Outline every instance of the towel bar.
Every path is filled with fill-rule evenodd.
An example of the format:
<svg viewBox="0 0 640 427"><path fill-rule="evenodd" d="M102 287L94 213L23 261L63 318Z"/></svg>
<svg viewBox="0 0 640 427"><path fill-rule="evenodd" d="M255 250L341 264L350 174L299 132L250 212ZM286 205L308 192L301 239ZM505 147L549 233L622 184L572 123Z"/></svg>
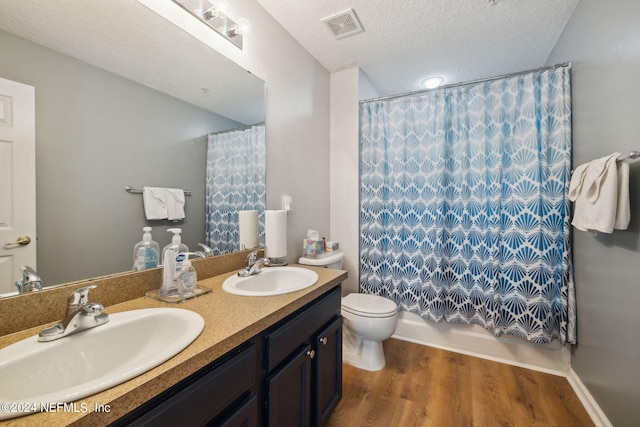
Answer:
<svg viewBox="0 0 640 427"><path fill-rule="evenodd" d="M629 153L623 154L622 154L616 158L617 161L630 160L635 160L639 158L640 158L640 151L630 151Z"/></svg>
<svg viewBox="0 0 640 427"><path fill-rule="evenodd" d="M142 189L144 188L138 188L129 186L125 186L125 190L130 193L135 194L142 194L144 190ZM186 197L191 195L191 190L183 190Z"/></svg>

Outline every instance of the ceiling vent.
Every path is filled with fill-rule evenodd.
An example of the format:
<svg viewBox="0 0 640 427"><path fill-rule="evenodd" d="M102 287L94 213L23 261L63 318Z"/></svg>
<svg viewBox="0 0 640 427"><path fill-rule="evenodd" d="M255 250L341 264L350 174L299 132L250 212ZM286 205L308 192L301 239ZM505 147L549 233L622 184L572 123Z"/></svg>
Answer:
<svg viewBox="0 0 640 427"><path fill-rule="evenodd" d="M327 27L335 37L336 39L340 39L363 32L364 30L355 13L351 8L345 11L321 20Z"/></svg>

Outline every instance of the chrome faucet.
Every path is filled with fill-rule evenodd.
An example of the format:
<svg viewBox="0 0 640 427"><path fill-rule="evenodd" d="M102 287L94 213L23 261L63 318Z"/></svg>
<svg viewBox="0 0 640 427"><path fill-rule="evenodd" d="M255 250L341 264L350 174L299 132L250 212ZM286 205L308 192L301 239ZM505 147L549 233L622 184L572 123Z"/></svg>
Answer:
<svg viewBox="0 0 640 427"><path fill-rule="evenodd" d="M247 257L247 266L243 269L238 272L238 276L242 277L246 277L257 274L261 272L260 266L271 261L268 257L257 259L257 252L261 249L255 250L249 253Z"/></svg>
<svg viewBox="0 0 640 427"><path fill-rule="evenodd" d="M212 249L208 246L202 243L198 243L198 245L202 247L204 249L201 251L196 251L195 253L197 257L204 258L211 257L215 255Z"/></svg>
<svg viewBox="0 0 640 427"><path fill-rule="evenodd" d="M88 292L97 286L95 284L75 290L68 298L67 303L67 310L65 318L58 323L50 327L43 329L39 334L38 341L45 342L55 340L80 331L98 326L108 322L109 318L108 314L103 312L104 306L99 303L88 303Z"/></svg>
<svg viewBox="0 0 640 427"><path fill-rule="evenodd" d="M35 270L28 266L21 266L20 269L22 273L22 280L16 282L15 284L18 289L19 294L28 293L34 292L42 290L42 280Z"/></svg>

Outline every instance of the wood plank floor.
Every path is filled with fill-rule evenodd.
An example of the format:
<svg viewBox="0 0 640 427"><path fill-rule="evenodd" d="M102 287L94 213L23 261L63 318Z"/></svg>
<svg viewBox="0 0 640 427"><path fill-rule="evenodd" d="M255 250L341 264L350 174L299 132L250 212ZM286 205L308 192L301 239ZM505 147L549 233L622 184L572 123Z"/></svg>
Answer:
<svg viewBox="0 0 640 427"><path fill-rule="evenodd" d="M394 339L389 339L384 344L387 364L383 370L375 372L364 371L345 364L343 374L343 398L329 420L327 427L379 426L384 427L432 426L439 427L456 426L593 426L592 421L565 378Z"/></svg>

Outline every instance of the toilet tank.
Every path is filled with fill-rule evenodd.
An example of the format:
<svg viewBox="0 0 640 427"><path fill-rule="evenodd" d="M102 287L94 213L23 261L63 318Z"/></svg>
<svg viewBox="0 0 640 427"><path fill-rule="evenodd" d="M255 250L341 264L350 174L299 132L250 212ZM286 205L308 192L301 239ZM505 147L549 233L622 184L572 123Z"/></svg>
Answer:
<svg viewBox="0 0 640 427"><path fill-rule="evenodd" d="M341 250L336 250L325 254L318 258L300 257L298 263L302 265L306 265L324 267L334 269L342 269L342 260L344 255Z"/></svg>

